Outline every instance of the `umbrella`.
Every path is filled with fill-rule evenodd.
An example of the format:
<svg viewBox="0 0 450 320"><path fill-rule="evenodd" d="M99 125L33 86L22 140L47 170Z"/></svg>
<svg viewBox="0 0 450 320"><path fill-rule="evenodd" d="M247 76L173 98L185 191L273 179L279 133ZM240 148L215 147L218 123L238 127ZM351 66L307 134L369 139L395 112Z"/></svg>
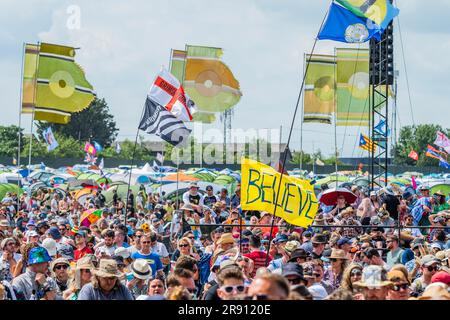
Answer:
<svg viewBox="0 0 450 320"><path fill-rule="evenodd" d="M325 191L322 195L319 200L322 203L326 205L335 205L337 202L337 198L340 196L344 196L346 200L346 202L350 204L355 202L357 198L357 196L347 189L343 188L333 188Z"/></svg>

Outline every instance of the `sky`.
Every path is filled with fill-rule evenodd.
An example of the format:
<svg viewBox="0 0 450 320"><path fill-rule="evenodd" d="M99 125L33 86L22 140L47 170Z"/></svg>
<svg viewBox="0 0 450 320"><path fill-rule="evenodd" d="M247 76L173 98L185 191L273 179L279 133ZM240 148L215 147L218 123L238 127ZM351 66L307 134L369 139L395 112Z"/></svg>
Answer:
<svg viewBox="0 0 450 320"><path fill-rule="evenodd" d="M183 49L186 44L224 48L223 61L228 65L240 83L243 96L233 110L232 128L241 132L255 130L264 138L268 135L264 129L274 132L282 128L281 141L286 143L300 87L303 70L303 55L310 52L319 28L330 3L326 0L161 0L99 0L95 1L29 0L22 2L11 0L1 0L0 5L0 43L0 80L2 113L0 125L18 125L23 43L49 42L78 47L76 60L85 70L87 79L94 87L98 97L105 98L120 130L118 140L134 139L146 96L155 76L162 66L168 67L171 48ZM448 127L448 78L450 74L450 27L447 22L450 12L450 0L434 0L426 3L419 0L398 0L395 5L401 10L399 18L405 59L402 54L398 21L394 25L395 65L399 72L398 85L398 126L427 123L433 123ZM303 124L303 149L307 152L320 149L326 157L334 153L334 126L319 124ZM361 156L364 152L356 147L359 133L368 129L355 127L343 128L337 129L337 144L340 155L344 157ZM222 142L223 124L219 120L211 125L193 127L196 138L203 136L204 141ZM333 54L335 48L349 45L330 41L319 41L314 53ZM297 114L290 144L291 150L300 150L301 120ZM30 132L30 116L24 114L20 123L26 132ZM412 110L409 101L405 69L408 73ZM280 140L279 134L272 134L272 142ZM147 140L159 139L142 133Z"/></svg>

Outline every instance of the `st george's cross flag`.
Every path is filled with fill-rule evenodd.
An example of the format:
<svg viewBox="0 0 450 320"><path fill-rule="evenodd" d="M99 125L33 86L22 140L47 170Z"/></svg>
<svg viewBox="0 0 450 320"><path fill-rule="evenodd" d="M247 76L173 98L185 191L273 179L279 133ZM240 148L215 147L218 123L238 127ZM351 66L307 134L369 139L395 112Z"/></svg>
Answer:
<svg viewBox="0 0 450 320"><path fill-rule="evenodd" d="M150 134L154 134L161 137L165 141L177 147L181 147L186 143L191 130L187 128L183 122L166 109L149 97L147 97L145 105L145 112L139 126L139 129L145 131Z"/></svg>
<svg viewBox="0 0 450 320"><path fill-rule="evenodd" d="M439 131L437 131L436 134L437 136L435 142L434 140L434 144L444 149L446 152L450 154L450 139L443 133Z"/></svg>
<svg viewBox="0 0 450 320"><path fill-rule="evenodd" d="M192 115L196 112L196 108L195 104L185 92L183 87L181 85L179 80L164 68L162 68L152 86L150 90L149 97L154 101L165 108L182 121L192 121L193 117Z"/></svg>

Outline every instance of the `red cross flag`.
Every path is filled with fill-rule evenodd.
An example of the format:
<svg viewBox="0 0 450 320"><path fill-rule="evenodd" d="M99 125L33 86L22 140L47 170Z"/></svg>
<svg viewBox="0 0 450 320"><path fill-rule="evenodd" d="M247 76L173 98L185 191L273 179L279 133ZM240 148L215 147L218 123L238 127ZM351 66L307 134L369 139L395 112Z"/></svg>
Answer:
<svg viewBox="0 0 450 320"><path fill-rule="evenodd" d="M151 87L149 97L156 102L168 110L180 120L185 121L192 121L192 115L196 112L196 108L195 104L184 91L178 79L169 72L163 67L157 76L155 81Z"/></svg>

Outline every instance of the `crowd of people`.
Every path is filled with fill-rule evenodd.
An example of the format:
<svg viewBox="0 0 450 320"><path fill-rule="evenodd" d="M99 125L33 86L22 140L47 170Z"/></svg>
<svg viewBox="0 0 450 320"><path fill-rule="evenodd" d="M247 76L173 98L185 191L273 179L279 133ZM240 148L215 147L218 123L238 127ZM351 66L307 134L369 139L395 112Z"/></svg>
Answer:
<svg viewBox="0 0 450 320"><path fill-rule="evenodd" d="M18 195L8 193L0 203L0 299L13 300L230 300L404 300L449 300L450 270L449 264L450 246L449 238L450 214L448 197L440 191L433 194L425 186L416 192L382 189L372 192L353 185L351 192L357 197L355 203L347 203L345 196L338 196L334 205L320 204L313 225L307 228L293 226L267 212L243 211L240 207L240 186L230 195L225 187L217 195L209 185L204 195L195 182L177 203L156 192L147 192L142 187L138 194L128 193L127 199L122 199L115 193L111 203L107 203L100 189L81 203L69 193L65 196L49 191ZM101 210L101 216L90 224L82 223L81 216L88 209ZM318 200L329 187L323 184Z"/></svg>

